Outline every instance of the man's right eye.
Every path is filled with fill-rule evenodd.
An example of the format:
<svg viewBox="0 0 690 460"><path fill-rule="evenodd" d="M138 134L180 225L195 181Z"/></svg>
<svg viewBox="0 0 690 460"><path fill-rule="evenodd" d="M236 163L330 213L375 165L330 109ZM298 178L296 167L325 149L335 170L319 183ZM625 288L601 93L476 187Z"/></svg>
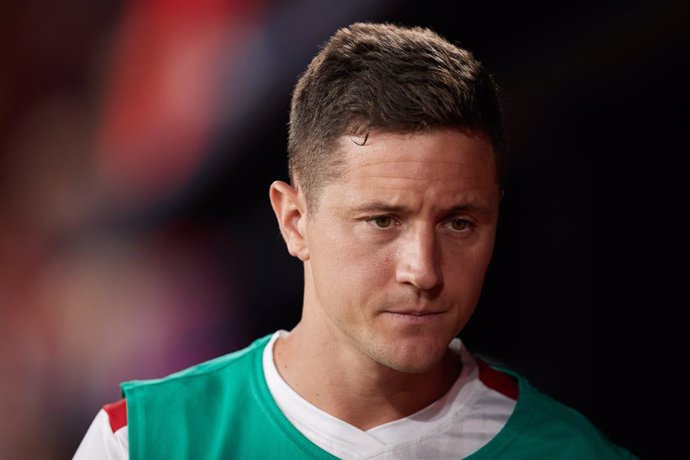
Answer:
<svg viewBox="0 0 690 460"><path fill-rule="evenodd" d="M372 225L377 228L384 229L389 227L395 222L391 216L373 216L366 219L366 221Z"/></svg>

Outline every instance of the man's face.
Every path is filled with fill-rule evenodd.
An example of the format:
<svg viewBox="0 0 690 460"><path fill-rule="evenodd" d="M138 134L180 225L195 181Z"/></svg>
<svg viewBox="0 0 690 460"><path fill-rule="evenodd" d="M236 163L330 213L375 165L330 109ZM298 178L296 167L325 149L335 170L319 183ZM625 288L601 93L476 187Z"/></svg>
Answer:
<svg viewBox="0 0 690 460"><path fill-rule="evenodd" d="M339 143L345 162L345 172L341 179L328 184L321 191L316 212L304 221L304 234L308 255L305 262L305 319L316 323L341 347L359 357L372 360L384 366L404 372L426 372L441 360L449 343L465 325L476 306L494 243L500 196L490 142L482 136L458 131L442 130L419 134L371 133L364 147L356 144L345 135Z"/></svg>

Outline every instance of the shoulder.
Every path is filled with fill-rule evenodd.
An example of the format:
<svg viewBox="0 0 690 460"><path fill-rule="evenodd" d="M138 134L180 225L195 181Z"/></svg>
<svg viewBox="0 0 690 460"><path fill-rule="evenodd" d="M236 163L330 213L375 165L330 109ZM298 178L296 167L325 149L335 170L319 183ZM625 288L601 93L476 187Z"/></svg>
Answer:
<svg viewBox="0 0 690 460"><path fill-rule="evenodd" d="M526 407L533 412L531 422L528 427L530 433L549 439L563 451L572 453L571 458L614 459L635 458L628 451L612 443L604 433L599 429L585 416L575 409L560 402L532 387L527 381L523 381L520 391L525 393Z"/></svg>
<svg viewBox="0 0 690 460"><path fill-rule="evenodd" d="M161 379L132 381L121 384L123 396L120 400L103 406L94 419L73 458L76 460L102 458L125 460L129 458L129 444L132 426L139 427L146 425L149 411L152 410L158 421L166 419L169 414L171 419L179 420L181 415L189 406L200 407L204 404L214 406L212 397L228 388L239 388L245 380L234 378L252 371L252 363L260 362L261 353L271 336L268 336L257 340L244 349L216 358L175 373ZM141 434L141 430L135 430L133 434ZM231 385L221 385L229 380Z"/></svg>
<svg viewBox="0 0 690 460"><path fill-rule="evenodd" d="M149 427L151 420L156 420L156 424L162 426L188 417L192 414L201 414L210 419L228 416L222 412L244 401L255 392L263 377L261 365L262 352L270 337L265 337L255 341L246 348L208 361L159 379L129 381L121 384L122 392L126 400L128 424L130 428L130 439L133 430L137 432L143 426Z"/></svg>
<svg viewBox="0 0 690 460"><path fill-rule="evenodd" d="M525 379L520 376L520 385L521 401L532 414L530 428L540 430L546 430L554 436L564 439L570 438L579 442L588 441L596 443L602 440L603 435L582 413L542 392L534 387Z"/></svg>
<svg viewBox="0 0 690 460"><path fill-rule="evenodd" d="M225 380L229 378L248 375L260 361L261 353L271 336L267 336L256 340L246 348L221 356L174 373L160 379L136 380L122 383L122 390L129 401L134 394L141 393L160 392L167 388L173 390L178 387L184 387L190 391L196 388L200 389L208 385L212 385L220 380Z"/></svg>
<svg viewBox="0 0 690 460"><path fill-rule="evenodd" d="M512 452L526 452L530 454L525 458L593 459L631 459L636 458L626 450L610 442L606 435L593 424L590 420L577 410L558 401L532 386L523 376L505 369L480 362L480 368L484 379L490 380L493 387L508 396L517 398L517 404L501 436L506 448Z"/></svg>

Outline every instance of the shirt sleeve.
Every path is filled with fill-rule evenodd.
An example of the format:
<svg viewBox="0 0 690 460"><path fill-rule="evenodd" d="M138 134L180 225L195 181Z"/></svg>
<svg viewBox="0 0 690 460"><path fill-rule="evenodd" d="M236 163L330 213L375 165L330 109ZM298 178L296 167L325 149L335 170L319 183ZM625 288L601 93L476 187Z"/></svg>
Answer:
<svg viewBox="0 0 690 460"><path fill-rule="evenodd" d="M102 408L96 416L79 446L72 460L129 460L128 443L128 429L126 425L118 428L114 433L108 413Z"/></svg>

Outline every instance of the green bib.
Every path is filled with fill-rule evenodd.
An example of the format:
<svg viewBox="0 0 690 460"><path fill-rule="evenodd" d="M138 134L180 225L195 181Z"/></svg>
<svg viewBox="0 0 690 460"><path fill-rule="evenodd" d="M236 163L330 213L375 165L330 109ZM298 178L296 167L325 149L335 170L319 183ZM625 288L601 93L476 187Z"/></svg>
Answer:
<svg viewBox="0 0 690 460"><path fill-rule="evenodd" d="M277 406L268 388L263 372L262 353L271 336L256 341L245 349L198 365L158 380L123 382L122 389L127 401L130 460L223 459L332 459L336 458L311 442L292 425ZM473 460L496 459L518 460L553 459L585 460L594 459L635 459L629 452L612 444L582 415L535 390L522 378L518 377L519 397L513 414L500 432L488 444L467 458Z"/></svg>

